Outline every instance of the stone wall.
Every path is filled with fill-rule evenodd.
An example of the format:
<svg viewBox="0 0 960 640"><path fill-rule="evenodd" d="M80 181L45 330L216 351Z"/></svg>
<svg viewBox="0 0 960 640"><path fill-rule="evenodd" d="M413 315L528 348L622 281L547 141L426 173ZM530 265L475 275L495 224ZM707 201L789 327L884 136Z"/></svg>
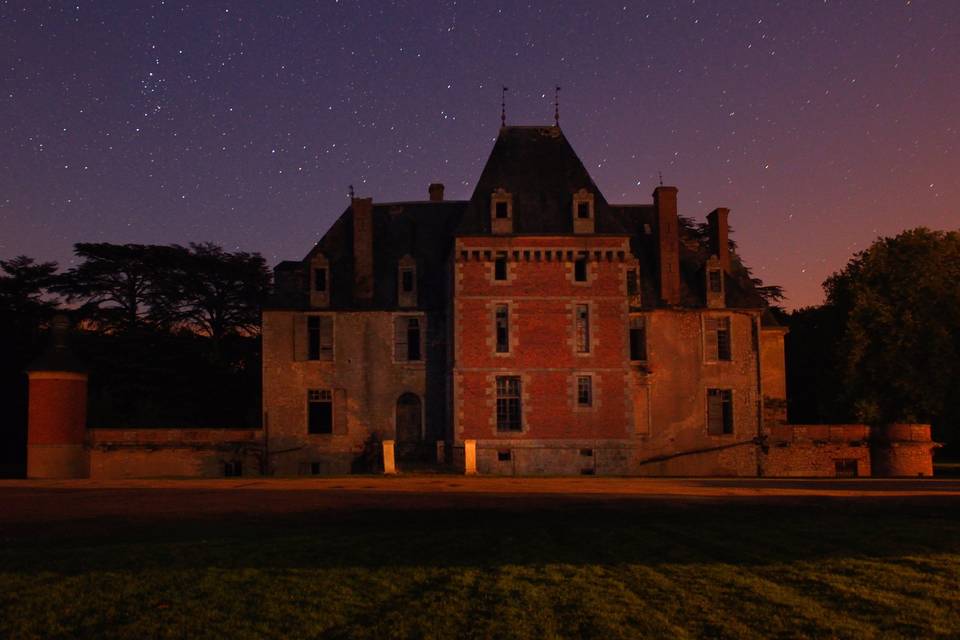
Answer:
<svg viewBox="0 0 960 640"><path fill-rule="evenodd" d="M222 477L229 474L234 475L255 476L261 474L264 446L263 431L252 429L88 429L87 434L87 447L89 458L89 477L95 479L176 477Z"/></svg>
<svg viewBox="0 0 960 640"><path fill-rule="evenodd" d="M278 476L311 473L348 473L384 439L395 439L398 398L405 393L415 394L421 400L423 411L422 441L433 444L445 434L443 324L442 315L411 311L320 312L264 311L262 325L264 426L270 440L271 468ZM329 361L307 360L297 351L303 349L297 323L305 325L307 315L329 315L334 321L334 342L333 359ZM394 319L398 316L420 316L425 324L424 359L418 362L399 362L394 353ZM319 435L307 434L308 389L330 390L333 395L334 433Z"/></svg>
<svg viewBox="0 0 960 640"><path fill-rule="evenodd" d="M768 429L767 451L762 460L762 475L770 477L835 477L846 474L854 474L858 476L870 476L872 472L870 441L870 428L865 425L784 425Z"/></svg>

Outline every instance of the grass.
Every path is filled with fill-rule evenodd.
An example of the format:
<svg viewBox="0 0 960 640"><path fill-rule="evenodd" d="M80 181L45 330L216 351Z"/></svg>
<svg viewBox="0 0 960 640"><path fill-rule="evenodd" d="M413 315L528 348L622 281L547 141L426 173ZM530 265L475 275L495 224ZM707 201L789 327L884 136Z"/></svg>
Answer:
<svg viewBox="0 0 960 640"><path fill-rule="evenodd" d="M882 506L844 501L786 504L736 502L638 505L573 503L560 507L501 510L359 512L334 517L316 512L270 520L230 517L221 522L199 521L116 527L112 534L76 539L10 539L0 549L0 638L457 638L799 638L900 638L960 637L960 516L952 504Z"/></svg>

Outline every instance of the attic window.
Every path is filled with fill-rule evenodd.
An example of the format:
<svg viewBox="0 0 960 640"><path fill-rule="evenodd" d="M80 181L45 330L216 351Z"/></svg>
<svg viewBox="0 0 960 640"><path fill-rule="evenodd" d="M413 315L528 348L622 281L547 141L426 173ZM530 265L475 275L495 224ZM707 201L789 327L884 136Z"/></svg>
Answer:
<svg viewBox="0 0 960 640"><path fill-rule="evenodd" d="M324 267L314 268L314 289L318 292L326 292L327 288L327 269Z"/></svg>
<svg viewBox="0 0 960 640"><path fill-rule="evenodd" d="M709 272L709 289L711 293L722 293L722 271L719 269L711 269Z"/></svg>
<svg viewBox="0 0 960 640"><path fill-rule="evenodd" d="M412 268L403 268L401 271L401 289L403 293L410 293L414 291L414 273Z"/></svg>
<svg viewBox="0 0 960 640"><path fill-rule="evenodd" d="M589 202L582 202L577 203L577 217L581 219L586 219L590 217L590 206Z"/></svg>
<svg viewBox="0 0 960 640"><path fill-rule="evenodd" d="M508 205L506 201L495 202L495 214L496 218L500 219L504 219L508 218Z"/></svg>

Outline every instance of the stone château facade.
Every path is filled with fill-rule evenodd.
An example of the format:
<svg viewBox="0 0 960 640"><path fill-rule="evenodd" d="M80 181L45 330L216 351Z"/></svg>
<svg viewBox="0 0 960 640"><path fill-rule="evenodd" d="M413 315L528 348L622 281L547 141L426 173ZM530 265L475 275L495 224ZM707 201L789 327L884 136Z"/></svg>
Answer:
<svg viewBox="0 0 960 640"><path fill-rule="evenodd" d="M431 184L427 201L387 203L357 197L302 260L277 265L274 296L262 314L263 422L260 430L83 429L84 374L74 364L59 366L63 353L32 366L28 473L32 476L299 475L422 469L425 465L481 474L591 474L773 476L932 475L932 447L928 425L894 425L875 432L865 425L786 425L784 336L728 240L728 209L714 208L701 228L679 214L676 187L656 186L651 204L611 204L605 199L558 127L503 127L469 201L445 201L443 184Z"/></svg>

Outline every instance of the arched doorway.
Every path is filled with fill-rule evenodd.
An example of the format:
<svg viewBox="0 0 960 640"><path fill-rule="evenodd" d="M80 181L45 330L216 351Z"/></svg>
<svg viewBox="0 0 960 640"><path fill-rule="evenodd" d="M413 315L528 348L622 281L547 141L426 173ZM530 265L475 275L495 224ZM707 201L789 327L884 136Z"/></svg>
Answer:
<svg viewBox="0 0 960 640"><path fill-rule="evenodd" d="M422 404L420 399L415 393L404 393L397 399L396 414L396 447L397 457L401 459L417 458L422 440L423 419Z"/></svg>

